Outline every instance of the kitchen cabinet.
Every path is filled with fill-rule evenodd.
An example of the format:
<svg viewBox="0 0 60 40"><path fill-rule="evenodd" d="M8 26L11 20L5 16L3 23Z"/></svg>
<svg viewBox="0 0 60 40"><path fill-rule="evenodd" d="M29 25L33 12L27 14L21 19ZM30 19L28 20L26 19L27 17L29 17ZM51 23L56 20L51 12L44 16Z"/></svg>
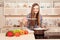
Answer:
<svg viewBox="0 0 60 40"><path fill-rule="evenodd" d="M49 26L50 25L50 26L54 26L54 25L56 26L55 24L57 20L60 20L60 15L59 14L60 14L60 7L59 6L60 4L57 5L56 2L54 3L54 1L51 1L49 0L49 2L48 1L44 1L44 0L38 0L38 1L37 0L14 0L12 1L12 0L6 0L4 1L4 15L6 19L6 24L7 24L7 21L8 19L13 20L14 19L16 20L16 24L18 24L18 20L19 20L19 18L26 17L30 12L31 11L32 4L35 3L35 2L38 3L40 5L40 14L42 15L42 18L43 20L42 20L43 23L42 23L43 25L48 25ZM18 20L14 18L18 18ZM14 22L11 23L14 24ZM57 18L56 20L55 18ZM45 18L46 18L46 21ZM49 20L51 20L49 21ZM59 3L59 2L58 3ZM57 7L57 8L56 8ZM19 18L18 18L19 17ZM21 20L21 19L20 19ZM53 20L53 21L52 21Z"/></svg>

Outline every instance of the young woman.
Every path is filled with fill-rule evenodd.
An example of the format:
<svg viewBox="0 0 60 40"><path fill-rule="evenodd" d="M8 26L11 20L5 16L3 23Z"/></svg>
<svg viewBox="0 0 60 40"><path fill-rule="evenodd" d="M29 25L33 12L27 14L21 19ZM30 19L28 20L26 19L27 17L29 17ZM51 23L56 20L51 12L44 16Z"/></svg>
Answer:
<svg viewBox="0 0 60 40"><path fill-rule="evenodd" d="M43 27L41 26L42 24L42 18L40 14L40 6L36 3L35 3L32 5L31 12L28 16L29 20L28 18L28 28L31 29L39 27Z"/></svg>

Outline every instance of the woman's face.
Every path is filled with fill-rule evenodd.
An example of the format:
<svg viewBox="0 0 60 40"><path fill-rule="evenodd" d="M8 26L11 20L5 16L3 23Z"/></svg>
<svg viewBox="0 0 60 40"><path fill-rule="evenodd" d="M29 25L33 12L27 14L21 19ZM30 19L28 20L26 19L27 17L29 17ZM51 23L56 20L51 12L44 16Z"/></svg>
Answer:
<svg viewBox="0 0 60 40"><path fill-rule="evenodd" d="M39 9L39 5L38 7L37 5L33 7L33 11L34 13L38 13Z"/></svg>

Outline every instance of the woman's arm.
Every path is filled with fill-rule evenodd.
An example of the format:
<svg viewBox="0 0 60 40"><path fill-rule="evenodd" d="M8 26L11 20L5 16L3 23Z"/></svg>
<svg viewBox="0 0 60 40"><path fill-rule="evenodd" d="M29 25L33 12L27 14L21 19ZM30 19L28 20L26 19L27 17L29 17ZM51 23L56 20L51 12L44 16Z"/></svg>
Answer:
<svg viewBox="0 0 60 40"><path fill-rule="evenodd" d="M42 24L42 17L43 16L39 15L40 16L38 22L39 22L38 26L44 28L44 26Z"/></svg>
<svg viewBox="0 0 60 40"><path fill-rule="evenodd" d="M42 28L46 28L46 26L42 24L42 20L43 20L42 16L40 16L40 20L41 24L40 24Z"/></svg>

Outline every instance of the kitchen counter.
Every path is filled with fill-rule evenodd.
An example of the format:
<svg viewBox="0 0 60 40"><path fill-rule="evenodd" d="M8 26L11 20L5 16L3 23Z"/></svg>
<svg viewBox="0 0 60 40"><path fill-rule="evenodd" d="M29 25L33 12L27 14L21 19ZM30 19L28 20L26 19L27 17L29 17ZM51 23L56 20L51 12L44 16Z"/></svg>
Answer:
<svg viewBox="0 0 60 40"><path fill-rule="evenodd" d="M34 31L27 29L25 30L28 30L29 33L25 35L21 35L18 37L15 36L11 37L6 37L6 32L4 32L0 33L0 40L35 40L34 33ZM18 29L17 27L16 29ZM11 30L12 30L12 29L11 28Z"/></svg>
<svg viewBox="0 0 60 40"><path fill-rule="evenodd" d="M12 37L7 37L6 38L5 33L0 33L0 40L35 40L34 34L30 33L32 34L22 35L19 37L14 37L16 36Z"/></svg>
<svg viewBox="0 0 60 40"><path fill-rule="evenodd" d="M50 29L44 32L44 36L50 38L54 38L55 39L56 38L57 40L58 36L60 40L60 27L50 27L52 28L48 28Z"/></svg>

